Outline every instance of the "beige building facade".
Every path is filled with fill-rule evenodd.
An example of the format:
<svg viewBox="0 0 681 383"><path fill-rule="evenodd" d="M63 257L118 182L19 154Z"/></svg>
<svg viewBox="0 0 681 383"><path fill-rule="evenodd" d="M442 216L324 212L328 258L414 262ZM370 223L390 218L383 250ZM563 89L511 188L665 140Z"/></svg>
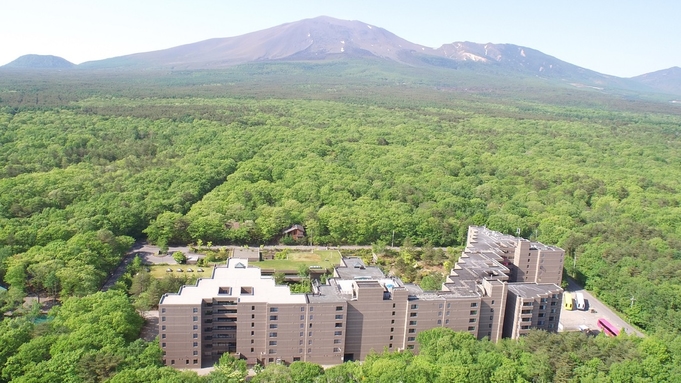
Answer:
<svg viewBox="0 0 681 383"><path fill-rule="evenodd" d="M387 276L377 267L367 266L359 258L344 258L326 284L313 283L313 293L293 294L287 286L276 285L272 277L262 276L259 268L249 267L247 259L231 258L226 266L215 267L211 279L199 279L194 286L183 286L177 294L164 294L159 304L159 337L166 365L181 368L196 368L212 366L226 351L246 360L248 364L305 361L326 365L338 364L350 360L362 360L373 351L419 350L416 338L419 332L437 327L445 327L495 341L505 337L518 338L534 327L555 332L558 326L562 296L561 281L564 250L492 231L482 227L470 227L466 247L439 291L425 291L417 285L403 283L399 278Z"/></svg>

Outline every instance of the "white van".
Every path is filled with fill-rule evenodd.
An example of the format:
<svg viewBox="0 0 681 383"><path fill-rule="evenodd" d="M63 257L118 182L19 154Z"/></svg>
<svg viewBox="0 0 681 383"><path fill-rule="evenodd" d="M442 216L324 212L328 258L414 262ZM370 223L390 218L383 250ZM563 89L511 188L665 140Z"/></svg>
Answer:
<svg viewBox="0 0 681 383"><path fill-rule="evenodd" d="M575 297L577 305L577 310L586 310L585 302L584 300L583 293L579 292L577 292Z"/></svg>

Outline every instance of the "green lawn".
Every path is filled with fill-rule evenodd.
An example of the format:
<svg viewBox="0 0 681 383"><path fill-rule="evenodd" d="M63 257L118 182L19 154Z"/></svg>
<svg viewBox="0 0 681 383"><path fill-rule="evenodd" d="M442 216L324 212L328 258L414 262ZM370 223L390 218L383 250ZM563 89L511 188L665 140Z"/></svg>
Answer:
<svg viewBox="0 0 681 383"><path fill-rule="evenodd" d="M288 270L297 270L301 264L308 266L320 266L326 269L330 269L339 264L340 260L340 253L336 250L315 250L312 252L297 252L289 254L288 259L282 260L267 260L259 262L249 262L250 265L259 267L263 269Z"/></svg>
<svg viewBox="0 0 681 383"><path fill-rule="evenodd" d="M162 278L167 275L172 275L181 276L185 275L190 276L194 276L206 278L210 278L212 275L213 266L202 267L203 272L199 272L196 270L200 268L195 265L152 265L154 266L149 266L151 275L156 278ZM182 272L178 272L177 269L182 269ZM165 271L170 268L172 272ZM191 268L193 272L186 271Z"/></svg>

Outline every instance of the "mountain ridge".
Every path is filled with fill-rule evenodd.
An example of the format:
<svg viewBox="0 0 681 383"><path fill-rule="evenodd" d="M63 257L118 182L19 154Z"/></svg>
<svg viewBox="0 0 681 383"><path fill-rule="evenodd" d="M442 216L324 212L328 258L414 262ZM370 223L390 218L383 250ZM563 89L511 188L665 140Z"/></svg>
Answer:
<svg viewBox="0 0 681 383"><path fill-rule="evenodd" d="M342 20L326 16L320 16L292 22L232 37L214 38L154 51L144 52L92 61L70 66L80 70L199 70L222 69L249 63L270 62L316 62L332 60L361 60L372 57L414 67L437 67L455 70L462 67L474 70L547 79L580 88L589 88L599 91L606 89L621 89L637 92L658 92L681 95L681 75L673 82L662 81L660 71L629 78L623 78L604 74L572 64L531 48L512 44L457 42L444 44L437 49L413 43L377 26L357 20ZM12 62L5 67L21 68Z"/></svg>

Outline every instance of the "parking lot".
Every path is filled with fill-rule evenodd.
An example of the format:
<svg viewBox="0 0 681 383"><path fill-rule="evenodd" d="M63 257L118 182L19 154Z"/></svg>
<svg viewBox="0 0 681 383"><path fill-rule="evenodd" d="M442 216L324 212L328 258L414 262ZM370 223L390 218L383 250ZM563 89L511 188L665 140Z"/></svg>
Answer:
<svg viewBox="0 0 681 383"><path fill-rule="evenodd" d="M586 306L586 310L579 310L575 309L571 311L565 310L563 306L561 310L560 322L562 326L562 331L579 331L580 326L587 326L590 330L598 332L597 320L603 317L618 328L623 330L629 334L635 334L639 336L643 336L643 334L618 316L617 314L595 298L587 291L583 289L571 280L568 280L569 284L565 291L572 293L574 298L576 292L581 292L584 296Z"/></svg>

